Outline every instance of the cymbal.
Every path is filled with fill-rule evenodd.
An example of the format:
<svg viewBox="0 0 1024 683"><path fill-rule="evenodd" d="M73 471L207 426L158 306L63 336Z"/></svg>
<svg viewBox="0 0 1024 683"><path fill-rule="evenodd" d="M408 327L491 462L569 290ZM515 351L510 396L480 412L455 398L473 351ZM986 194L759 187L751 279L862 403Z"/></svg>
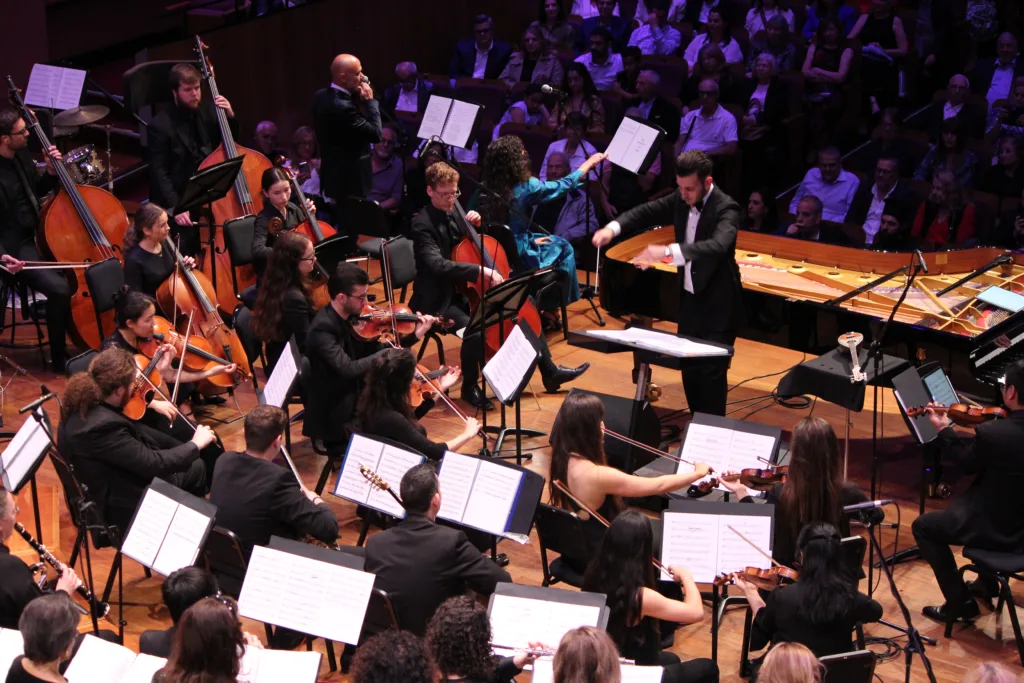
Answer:
<svg viewBox="0 0 1024 683"><path fill-rule="evenodd" d="M55 126L53 130L53 137L58 138L73 135L78 131L78 126Z"/></svg>
<svg viewBox="0 0 1024 683"><path fill-rule="evenodd" d="M103 105L87 105L66 110L56 115L53 120L53 124L59 127L80 126L96 122L106 117L110 112L109 108Z"/></svg>

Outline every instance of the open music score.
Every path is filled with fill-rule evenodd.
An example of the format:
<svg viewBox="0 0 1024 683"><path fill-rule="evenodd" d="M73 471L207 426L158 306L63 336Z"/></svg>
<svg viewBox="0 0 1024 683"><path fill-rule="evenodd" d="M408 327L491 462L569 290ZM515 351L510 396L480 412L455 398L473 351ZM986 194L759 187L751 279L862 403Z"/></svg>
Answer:
<svg viewBox="0 0 1024 683"><path fill-rule="evenodd" d="M435 137L440 138L445 144L464 149L471 147L471 143L482 109L480 105L431 93L416 137L428 140Z"/></svg>
<svg viewBox="0 0 1024 683"><path fill-rule="evenodd" d="M120 645L106 641L92 635L86 635L67 669L65 676L70 683L150 683L155 673L166 665L166 659L145 654L138 654Z"/></svg>
<svg viewBox="0 0 1024 683"><path fill-rule="evenodd" d="M540 354L524 333L521 325L515 325L492 359L487 362L482 371L485 378L500 402L507 404L513 400L526 385L533 368Z"/></svg>
<svg viewBox="0 0 1024 683"><path fill-rule="evenodd" d="M263 622L292 629L331 640L354 645L358 642L375 577L361 570L363 558L346 553L321 548L272 536L271 547L256 546L253 550L238 601L240 615Z"/></svg>
<svg viewBox="0 0 1024 683"><path fill-rule="evenodd" d="M0 671L8 671L12 662L17 657L24 654L24 648L23 637L19 631L12 629L0 628Z"/></svg>
<svg viewBox="0 0 1024 683"><path fill-rule="evenodd" d="M660 683L665 668L658 666L639 666L631 664L620 663L621 683ZM533 662L532 683L553 683L554 678L553 663L553 657L541 657Z"/></svg>
<svg viewBox="0 0 1024 683"><path fill-rule="evenodd" d="M669 509L663 513L661 560L666 567L676 565L689 569L696 583L712 583L717 575L741 570L748 566L766 569L771 567L771 561L730 529L734 529L769 554L773 545L773 525L774 505L738 505L727 503L684 501L671 501ZM663 581L672 579L667 574L662 573ZM737 506L750 509L737 510Z"/></svg>
<svg viewBox="0 0 1024 683"><path fill-rule="evenodd" d="M665 135L663 130L627 116L623 118L606 150L609 161L635 174L640 172L645 166L649 166L648 159L653 164L653 159L660 150L660 143Z"/></svg>
<svg viewBox="0 0 1024 683"><path fill-rule="evenodd" d="M442 460L439 477L442 501L438 517L498 535L504 535L509 529L511 513L524 479L524 473L519 469L448 451Z"/></svg>
<svg viewBox="0 0 1024 683"><path fill-rule="evenodd" d="M346 500L367 506L397 518L405 518L405 510L389 493L373 488L360 472L360 466L364 465L372 470L392 486L397 489L405 473L411 468L424 462L424 456L354 433L349 442L341 471L337 479L333 494Z"/></svg>
<svg viewBox="0 0 1024 683"><path fill-rule="evenodd" d="M760 469L770 462L777 451L781 430L738 420L707 415L698 413L687 427L681 450L680 457L690 462L705 462L718 474L752 468ZM676 469L677 473L693 472L693 466L680 462ZM719 490L728 490L719 484Z"/></svg>
<svg viewBox="0 0 1024 683"><path fill-rule="evenodd" d="M242 659L237 683L277 683L285 680L291 683L315 683L318 677L321 660L320 653L313 651L295 651L260 649L246 647Z"/></svg>
<svg viewBox="0 0 1024 683"><path fill-rule="evenodd" d="M586 335L631 346L635 348L680 358L708 356L729 356L729 351L718 346L703 344L668 333L637 327L620 330L585 330Z"/></svg>
<svg viewBox="0 0 1024 683"><path fill-rule="evenodd" d="M33 65L25 92L24 99L26 104L59 110L73 109L79 107L87 71L37 63Z"/></svg>
<svg viewBox="0 0 1024 683"><path fill-rule="evenodd" d="M293 336L288 342L275 365L273 370L258 397L261 404L272 405L279 408L283 407L288 398L292 387L299 373L299 357L296 350L297 346Z"/></svg>
<svg viewBox="0 0 1024 683"><path fill-rule="evenodd" d="M167 577L178 569L193 565L206 538L213 525L216 514L216 506L159 479L155 478L145 492L136 511L121 549L122 554Z"/></svg>
<svg viewBox="0 0 1024 683"><path fill-rule="evenodd" d="M581 626L605 627L607 620L606 596L602 594L503 583L499 583L490 599L488 611L492 628L492 642L501 645L494 651L499 654L507 653L501 648L526 649L530 642L542 642L554 648L566 632Z"/></svg>
<svg viewBox="0 0 1024 683"><path fill-rule="evenodd" d="M30 415L18 430L0 456L0 475L5 489L15 494L30 479L38 464L48 451L51 443L46 431L40 422Z"/></svg>

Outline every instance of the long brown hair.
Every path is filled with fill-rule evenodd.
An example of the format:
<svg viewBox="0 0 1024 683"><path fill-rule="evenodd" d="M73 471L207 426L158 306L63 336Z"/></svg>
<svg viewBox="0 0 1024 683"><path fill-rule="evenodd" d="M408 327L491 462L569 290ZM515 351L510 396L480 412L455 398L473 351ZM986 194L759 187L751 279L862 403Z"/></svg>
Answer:
<svg viewBox="0 0 1024 683"><path fill-rule="evenodd" d="M519 184L529 180L532 174L528 155L520 138L516 136L506 135L498 138L488 145L485 156L483 172L484 181L492 193L486 193L481 200L481 210L488 222L505 223L508 219L508 208L503 204L511 199L513 190Z"/></svg>
<svg viewBox="0 0 1024 683"><path fill-rule="evenodd" d="M268 260L252 317L253 332L264 342L283 341L287 338L288 332L282 328L282 313L284 300L291 289L298 289L309 299L309 293L299 267L310 241L304 234L291 231L278 234Z"/></svg>
<svg viewBox="0 0 1024 683"><path fill-rule="evenodd" d="M608 634L600 629L588 626L584 626L569 631L563 636L554 656L553 667L553 683L621 683L621 670L616 646Z"/></svg>
<svg viewBox="0 0 1024 683"><path fill-rule="evenodd" d="M119 348L110 348L99 353L91 362L87 371L76 374L67 381L62 403L62 419L66 419L77 412L82 419L94 407L100 404L117 389L129 386L135 378L137 367L133 356L128 352Z"/></svg>
<svg viewBox="0 0 1024 683"><path fill-rule="evenodd" d="M152 680L162 683L234 683L239 676L241 657L245 644L242 629L236 614L228 604L213 596L201 600L190 607L184 612L177 626L171 653L164 668L157 672Z"/></svg>
<svg viewBox="0 0 1024 683"><path fill-rule="evenodd" d="M788 478L782 489L778 505L784 512L780 516L787 523L794 539L804 525L813 522L825 522L838 527L841 514L839 494L842 483L840 468L838 440L830 424L819 417L804 417L793 427Z"/></svg>
<svg viewBox="0 0 1024 683"><path fill-rule="evenodd" d="M571 457L580 457L598 465L608 465L604 450L604 439L601 427L604 415L604 405L598 396L583 392L571 392L560 407L550 439L552 450L549 484L549 497L551 504L569 510L573 509L568 498L552 484L557 479L568 486L568 466ZM621 502L615 496L615 503L618 509L622 508Z"/></svg>
<svg viewBox="0 0 1024 683"><path fill-rule="evenodd" d="M145 237L144 229L153 227L163 214L167 214L166 210L155 204L150 202L139 206L136 210L133 217L133 222L125 232L123 244L123 249L126 250L136 245Z"/></svg>
<svg viewBox="0 0 1024 683"><path fill-rule="evenodd" d="M357 423L364 428L376 416L386 409L391 409L398 412L411 422L415 420L413 410L409 402L410 388L415 374L416 362L412 352L404 348L390 348L374 357L363 388L357 411Z"/></svg>

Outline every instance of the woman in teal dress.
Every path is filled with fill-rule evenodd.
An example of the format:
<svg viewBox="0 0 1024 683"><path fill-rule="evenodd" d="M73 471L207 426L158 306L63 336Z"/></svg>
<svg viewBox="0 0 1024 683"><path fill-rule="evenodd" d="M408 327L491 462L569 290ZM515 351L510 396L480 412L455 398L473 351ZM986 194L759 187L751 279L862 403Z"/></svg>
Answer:
<svg viewBox="0 0 1024 683"><path fill-rule="evenodd" d="M480 200L481 211L486 222L508 224L514 237L519 257L524 267L530 269L553 267L565 273L568 279L568 303L579 299L580 294L573 248L568 241L560 237L532 231L530 222L525 218L536 205L561 198L570 191L581 186L581 179L593 168L606 159L606 154L597 153L589 157L577 170L558 180L544 182L532 176L530 159L519 137L509 135L496 138L487 148L483 174L486 187L516 209L510 212L506 205L488 192ZM539 303L541 309L557 308L557 301L548 303Z"/></svg>

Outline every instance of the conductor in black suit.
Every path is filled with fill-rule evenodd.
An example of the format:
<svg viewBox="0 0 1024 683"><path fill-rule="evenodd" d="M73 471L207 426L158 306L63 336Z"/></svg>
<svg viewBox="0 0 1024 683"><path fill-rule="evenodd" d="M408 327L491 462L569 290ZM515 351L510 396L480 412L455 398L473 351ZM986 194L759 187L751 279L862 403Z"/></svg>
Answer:
<svg viewBox="0 0 1024 683"><path fill-rule="evenodd" d="M180 63L170 69L169 78L174 104L159 112L147 128L150 172L150 201L172 211L179 205L182 194L189 180L196 172L202 162L221 143L221 135L213 107L203 104L200 72L192 64ZM182 250L187 254L193 254L198 248L198 232L191 229L194 218L186 211L174 214L174 222L179 226L189 228L183 232L190 237ZM216 96L213 104L227 113L233 136L238 134L232 106L224 96Z"/></svg>
<svg viewBox="0 0 1024 683"><path fill-rule="evenodd" d="M348 196L364 197L369 181L362 171L360 159L370 154L370 144L382 141L382 128L379 106L369 82L363 74L360 60L351 54L340 54L331 64L331 85L315 93L313 108L314 127L322 158L320 172L322 191L324 195L340 203Z"/></svg>
<svg viewBox="0 0 1024 683"><path fill-rule="evenodd" d="M926 513L913 521L912 530L922 556L930 565L945 599L945 605L924 607L924 616L943 622L949 613L965 621L978 616L980 610L970 593L990 598L995 585L978 585L969 591L959 574L956 561L950 546L966 546L993 551L1019 553L1024 546L1024 499L1020 494L1024 481L1024 454L1020 445L1024 439L1024 360L1017 360L1007 368L1001 399L1010 411L1009 418L979 424L974 439L964 438L952 428L946 415L928 409L930 421L939 430L938 440L943 458L950 460L967 474L974 474L975 478L967 490L944 510Z"/></svg>
<svg viewBox="0 0 1024 683"><path fill-rule="evenodd" d="M739 272L734 256L740 212L738 203L713 184L711 158L702 151L694 150L681 153L676 160L677 193L632 209L596 232L592 240L595 247L602 247L621 234L629 234L658 225L674 225L676 242L668 246L650 245L633 260L642 269L669 257L678 268L680 284L680 305L677 333L732 346L743 318L742 290ZM682 372L684 388L690 411L725 415L727 388L727 368L723 365L709 363L689 366Z"/></svg>
<svg viewBox="0 0 1024 683"><path fill-rule="evenodd" d="M394 527L370 537L366 544L366 558L364 570L377 576L374 585L386 592L393 603L401 628L422 636L430 619L439 605L450 597L463 594L469 588L482 595L491 595L499 582L511 582L511 577L472 545L463 531L435 524L435 519L441 506L439 483L432 464L424 463L407 471L401 480L400 495L407 512L406 518Z"/></svg>

